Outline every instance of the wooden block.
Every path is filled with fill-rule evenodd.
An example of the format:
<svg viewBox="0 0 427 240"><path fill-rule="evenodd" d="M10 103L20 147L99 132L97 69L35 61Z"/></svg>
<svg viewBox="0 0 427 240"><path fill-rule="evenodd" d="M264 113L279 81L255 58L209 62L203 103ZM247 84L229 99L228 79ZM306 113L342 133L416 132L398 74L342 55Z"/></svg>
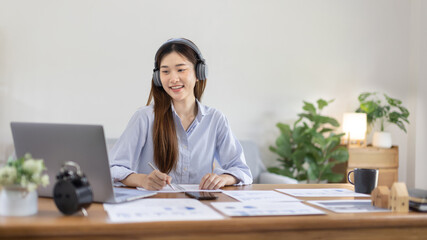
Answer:
<svg viewBox="0 0 427 240"><path fill-rule="evenodd" d="M373 190L371 194L372 205L381 208L389 208L389 204L390 192L389 188L386 186L379 186Z"/></svg>
<svg viewBox="0 0 427 240"><path fill-rule="evenodd" d="M390 197L389 201L390 209L394 212L404 213L409 211L409 195L407 189L406 184L402 182L395 182L392 186L390 193Z"/></svg>

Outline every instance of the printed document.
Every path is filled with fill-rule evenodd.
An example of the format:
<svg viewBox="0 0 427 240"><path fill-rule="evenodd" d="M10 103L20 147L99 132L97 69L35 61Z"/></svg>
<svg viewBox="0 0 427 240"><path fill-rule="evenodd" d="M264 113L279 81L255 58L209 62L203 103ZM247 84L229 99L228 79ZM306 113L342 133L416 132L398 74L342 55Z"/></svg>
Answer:
<svg viewBox="0 0 427 240"><path fill-rule="evenodd" d="M370 195L368 194L355 193L354 191L346 189L338 188L326 188L322 189L276 189L276 192L277 191L298 197L370 197Z"/></svg>
<svg viewBox="0 0 427 240"><path fill-rule="evenodd" d="M300 200L275 191L269 190L248 190L250 191L240 190L235 191L229 190L231 191L223 191L223 193L239 201L244 202L282 202L287 201L285 202L294 201L300 201Z"/></svg>
<svg viewBox="0 0 427 240"><path fill-rule="evenodd" d="M300 202L214 202L210 204L223 213L229 216L268 216L291 215L311 215L326 214L322 211L304 204Z"/></svg>
<svg viewBox="0 0 427 240"><path fill-rule="evenodd" d="M194 199L185 198L185 199L176 198L172 199L163 199L158 198L154 199L144 199L118 204L104 204L104 208L107 212L111 222L115 223L130 222L164 221L174 221L197 220L215 220L222 219L224 217L208 206Z"/></svg>
<svg viewBox="0 0 427 240"><path fill-rule="evenodd" d="M321 207L337 213L356 213L377 212L388 212L391 210L376 207L371 205L371 200L320 200L316 201L309 201L307 202Z"/></svg>
<svg viewBox="0 0 427 240"><path fill-rule="evenodd" d="M159 193L167 193L186 192L222 192L222 190L221 189L213 190L203 190L199 189L199 185L197 184L172 184L172 185L175 189L175 190L170 187L171 186L167 185L162 189L158 191L155 192ZM137 189L140 190L147 191L146 189L138 187Z"/></svg>

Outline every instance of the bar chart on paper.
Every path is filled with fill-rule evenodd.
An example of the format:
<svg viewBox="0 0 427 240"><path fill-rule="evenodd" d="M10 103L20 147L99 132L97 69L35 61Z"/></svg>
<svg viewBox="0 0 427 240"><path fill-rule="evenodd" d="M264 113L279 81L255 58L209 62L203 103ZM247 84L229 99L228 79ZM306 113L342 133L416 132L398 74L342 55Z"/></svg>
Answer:
<svg viewBox="0 0 427 240"><path fill-rule="evenodd" d="M268 216L291 215L313 215L326 214L322 211L304 204L300 202L215 202L210 204L223 213L229 216L235 217L252 216Z"/></svg>
<svg viewBox="0 0 427 240"><path fill-rule="evenodd" d="M275 191L269 190L244 191L241 190L239 191L223 191L223 193L239 201L244 202L284 202L301 201L298 199Z"/></svg>
<svg viewBox="0 0 427 240"><path fill-rule="evenodd" d="M144 199L118 204L104 204L104 208L107 212L111 222L135 222L158 221L177 221L200 220L214 220L223 219L223 216L222 216L211 208L200 202L194 199L190 199Z"/></svg>

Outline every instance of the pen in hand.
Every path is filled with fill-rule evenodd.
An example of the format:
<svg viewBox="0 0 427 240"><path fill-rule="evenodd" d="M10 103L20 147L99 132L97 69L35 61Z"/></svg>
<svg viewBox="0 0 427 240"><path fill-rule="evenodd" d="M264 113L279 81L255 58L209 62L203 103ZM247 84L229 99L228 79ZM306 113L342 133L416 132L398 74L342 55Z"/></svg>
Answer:
<svg viewBox="0 0 427 240"><path fill-rule="evenodd" d="M158 170L159 171L151 162L148 162L149 166L154 170ZM175 191L177 190L171 185L172 184L167 183L169 187L170 187Z"/></svg>

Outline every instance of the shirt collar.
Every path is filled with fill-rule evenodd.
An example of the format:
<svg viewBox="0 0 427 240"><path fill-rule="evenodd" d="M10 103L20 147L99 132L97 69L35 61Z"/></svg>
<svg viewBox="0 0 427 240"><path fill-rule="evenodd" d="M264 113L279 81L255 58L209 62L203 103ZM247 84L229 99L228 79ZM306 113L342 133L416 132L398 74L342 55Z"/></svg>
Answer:
<svg viewBox="0 0 427 240"><path fill-rule="evenodd" d="M206 114L205 106L203 106L196 98L196 103L198 107L198 113L196 117L199 122L202 120L203 116L207 115Z"/></svg>
<svg viewBox="0 0 427 240"><path fill-rule="evenodd" d="M207 115L206 114L205 106L200 103L198 99L196 99L197 109L198 107L198 112L196 118L199 122L202 120L203 116ZM171 103L171 107L172 111L174 114L174 115L178 116L175 110L173 103Z"/></svg>

